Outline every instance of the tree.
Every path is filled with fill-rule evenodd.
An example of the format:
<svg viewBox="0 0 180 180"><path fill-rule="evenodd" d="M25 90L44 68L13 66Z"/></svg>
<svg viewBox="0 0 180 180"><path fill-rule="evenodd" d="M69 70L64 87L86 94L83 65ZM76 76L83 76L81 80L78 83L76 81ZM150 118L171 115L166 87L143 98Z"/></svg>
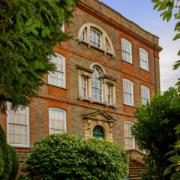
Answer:
<svg viewBox="0 0 180 180"><path fill-rule="evenodd" d="M174 128L179 124L180 114L180 92L176 89L171 88L162 95L158 95L147 104L137 109L135 114L137 118L137 122L133 128L132 132L135 138L140 149L146 150L147 154L147 159L148 171L149 179L165 179L170 180L169 176L164 177L164 171L170 164L166 155L170 151L174 148L172 147L178 139L175 133ZM146 179L148 179L146 175Z"/></svg>
<svg viewBox="0 0 180 180"><path fill-rule="evenodd" d="M170 21L172 18L173 15L176 21L177 19L177 22L175 26L175 29L174 29L177 33L174 38L173 40L179 40L180 38L180 0L152 0L152 1L154 4L154 9L158 9L157 10L162 12L161 15L163 19L163 20ZM179 68L180 68L180 59L176 61L174 66L174 70L175 70ZM179 77L177 85L180 87L180 79ZM178 56L180 56L180 49L178 52Z"/></svg>
<svg viewBox="0 0 180 180"><path fill-rule="evenodd" d="M18 170L18 165L17 156L16 152L14 148L7 144L6 140L5 135L1 127L0 128L0 179L3 180L15 180Z"/></svg>
<svg viewBox="0 0 180 180"><path fill-rule="evenodd" d="M36 95L39 88L43 83L43 76L49 72L55 70L54 64L50 63L49 56L54 54L53 47L63 41L69 38L61 29L63 23L68 22L72 14L73 7L74 7L78 0L27 0L0 0L0 111L5 113L6 107L6 103L7 101L11 102L13 110L20 106L28 105L31 97Z"/></svg>
<svg viewBox="0 0 180 180"><path fill-rule="evenodd" d="M31 179L35 180L44 179L42 180L48 179L59 180L57 179L68 180L106 180L119 180L127 175L127 155L125 151L117 145L101 140L94 139L88 140L78 137L66 134L60 135L51 135L44 139L39 141L35 146L30 153L25 165L28 176L24 177L24 179Z"/></svg>
<svg viewBox="0 0 180 180"><path fill-rule="evenodd" d="M175 180L180 179L180 123L175 129L178 140L173 147L173 150L167 153L167 157L169 157L170 165L170 166L165 169L164 175L167 176L165 175L170 175L171 180Z"/></svg>

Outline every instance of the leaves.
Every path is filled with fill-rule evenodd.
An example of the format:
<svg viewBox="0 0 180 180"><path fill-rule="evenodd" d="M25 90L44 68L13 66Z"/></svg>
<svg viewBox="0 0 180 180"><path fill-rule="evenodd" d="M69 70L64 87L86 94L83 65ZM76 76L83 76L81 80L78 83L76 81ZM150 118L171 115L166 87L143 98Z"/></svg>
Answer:
<svg viewBox="0 0 180 180"><path fill-rule="evenodd" d="M93 139L86 140L82 138L66 134L60 135L51 135L48 137L39 141L32 150L26 162L26 170L30 179L44 179L44 177L48 177L50 179L65 179L76 180L76 179L93 180L105 179L118 180L123 179L127 174L127 156L126 152L117 145L107 142L101 140Z"/></svg>
<svg viewBox="0 0 180 180"><path fill-rule="evenodd" d="M177 19L177 22L175 26L174 30L178 32L177 33L173 39L174 40L179 40L180 38L180 20L179 22L180 16L180 1L178 0L152 0L152 1L154 4L154 9L158 9L156 10L161 11L161 16L163 20L170 21L170 19L171 21L173 14L176 21ZM176 61L174 66L173 69L175 70L179 68L180 66L180 61L178 61L180 60ZM177 84L178 86L180 83L179 81ZM179 51L178 54L179 55L180 55Z"/></svg>
<svg viewBox="0 0 180 180"><path fill-rule="evenodd" d="M148 172L154 173L152 174L159 177L155 179L163 179L163 171L169 166L170 162L169 162L166 154L173 150L174 145L177 140L177 136L175 133L175 128L179 123L180 115L179 111L180 107L180 90L172 88L162 94L163 95L158 95L152 99L150 103L142 107L138 108L135 114L138 120L133 129L133 134L139 147L147 152L147 156Z"/></svg>
<svg viewBox="0 0 180 180"><path fill-rule="evenodd" d="M56 1L52 0L51 1L43 0L14 0L12 1L0 1L0 76L0 111L5 111L6 109L4 105L6 101L10 101L15 110L20 105L28 105L30 98L36 95L39 88L43 83L42 77L50 71L56 70L54 66L49 60L47 56L55 54L52 50L56 44L68 39L70 39L68 35L61 31L62 24L68 22L72 15L72 11L78 0L60 0Z"/></svg>

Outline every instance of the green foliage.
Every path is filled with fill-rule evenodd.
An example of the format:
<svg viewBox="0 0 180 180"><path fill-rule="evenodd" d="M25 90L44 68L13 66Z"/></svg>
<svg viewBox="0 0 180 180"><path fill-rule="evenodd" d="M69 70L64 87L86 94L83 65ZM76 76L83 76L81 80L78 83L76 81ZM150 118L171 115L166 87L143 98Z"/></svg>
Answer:
<svg viewBox="0 0 180 180"><path fill-rule="evenodd" d="M133 134L135 137L138 145L141 149L146 150L147 154L148 171L148 175L153 179L163 179L164 170L168 167L170 163L166 157L165 157L168 152L172 150L172 146L174 145L177 140L177 137L173 129L179 124L180 114L180 91L172 88L167 91L162 95L158 95L148 104L137 109L135 114L138 120L133 129ZM169 180L168 175L165 179ZM147 177L143 179L148 179Z"/></svg>
<svg viewBox="0 0 180 180"><path fill-rule="evenodd" d="M157 10L162 12L161 15L164 21L165 20L170 21L172 17L173 15L174 17L177 22L175 26L175 29L174 29L177 33L174 38L173 40L180 40L180 1L178 0L152 0L152 1L154 4L154 9L158 9ZM180 69L180 60L177 60L174 65L174 70L178 69L179 67ZM180 79L178 79L178 82L177 84L180 88ZM180 51L179 49L178 56L180 56Z"/></svg>
<svg viewBox="0 0 180 180"><path fill-rule="evenodd" d="M28 104L31 96L36 95L38 89L43 83L43 77L48 71L52 71L55 69L54 64L49 62L49 55L54 55L53 47L63 41L69 38L66 34L62 32L61 27L64 22L68 22L72 14L73 7L74 7L78 0L27 0L1 0L0 3L0 74L0 110L5 112L5 102L7 101L11 102L13 109L16 109L19 105L23 106Z"/></svg>
<svg viewBox="0 0 180 180"><path fill-rule="evenodd" d="M26 170L28 174L25 179L37 180L41 179L45 180L49 179L54 180L58 179L67 180L105 180L119 180L127 175L127 156L126 152L116 145L109 142L94 139L88 140L78 137L66 134L61 135L51 135L45 139L38 142L32 150L26 162Z"/></svg>
<svg viewBox="0 0 180 180"><path fill-rule="evenodd" d="M176 134L178 139L174 146L173 145L174 149L173 150L167 153L167 157L169 157L169 159L170 163L171 163L169 167L167 168L166 169L164 173L165 177L166 175L170 175L171 176L171 180L175 180L180 179L180 124L174 129L176 130Z"/></svg>
<svg viewBox="0 0 180 180"><path fill-rule="evenodd" d="M17 156L15 149L10 146L6 143L6 140L5 135L1 127L0 128L0 179L3 180L15 180L17 173L18 169L18 165Z"/></svg>
<svg viewBox="0 0 180 180"><path fill-rule="evenodd" d="M9 166L9 180L15 180L16 178L16 177L18 170L19 165L17 159L17 154L15 149L9 145L8 146L8 150L9 160L9 164L8 162Z"/></svg>

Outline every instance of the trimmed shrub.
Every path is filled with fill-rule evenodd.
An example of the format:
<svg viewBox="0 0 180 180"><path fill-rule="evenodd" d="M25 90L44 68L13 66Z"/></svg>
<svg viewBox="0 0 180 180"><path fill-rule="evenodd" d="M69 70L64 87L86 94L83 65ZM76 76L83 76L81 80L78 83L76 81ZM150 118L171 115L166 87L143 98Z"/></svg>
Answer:
<svg viewBox="0 0 180 180"><path fill-rule="evenodd" d="M68 180L119 180L123 178L127 175L127 156L126 152L117 145L101 140L94 139L88 140L78 137L66 134L60 135L52 135L38 142L32 150L26 162L26 170L28 174L29 179L37 180L44 179L59 180L57 179Z"/></svg>

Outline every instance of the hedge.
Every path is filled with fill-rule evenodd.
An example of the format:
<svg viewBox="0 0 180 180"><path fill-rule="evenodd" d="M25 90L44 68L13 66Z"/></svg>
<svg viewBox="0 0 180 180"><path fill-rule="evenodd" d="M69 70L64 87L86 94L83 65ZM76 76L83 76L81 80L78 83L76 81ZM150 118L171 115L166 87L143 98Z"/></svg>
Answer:
<svg viewBox="0 0 180 180"><path fill-rule="evenodd" d="M125 151L120 147L112 143L101 140L94 139L86 140L80 137L73 136L68 134L63 134L61 135L51 135L48 137L39 141L35 146L30 153L28 158L26 162L26 169L28 176L24 179L42 180L40 179L47 180L57 180L55 179L68 180L119 180L123 178L127 175L127 167L128 169L127 160L127 155Z"/></svg>

